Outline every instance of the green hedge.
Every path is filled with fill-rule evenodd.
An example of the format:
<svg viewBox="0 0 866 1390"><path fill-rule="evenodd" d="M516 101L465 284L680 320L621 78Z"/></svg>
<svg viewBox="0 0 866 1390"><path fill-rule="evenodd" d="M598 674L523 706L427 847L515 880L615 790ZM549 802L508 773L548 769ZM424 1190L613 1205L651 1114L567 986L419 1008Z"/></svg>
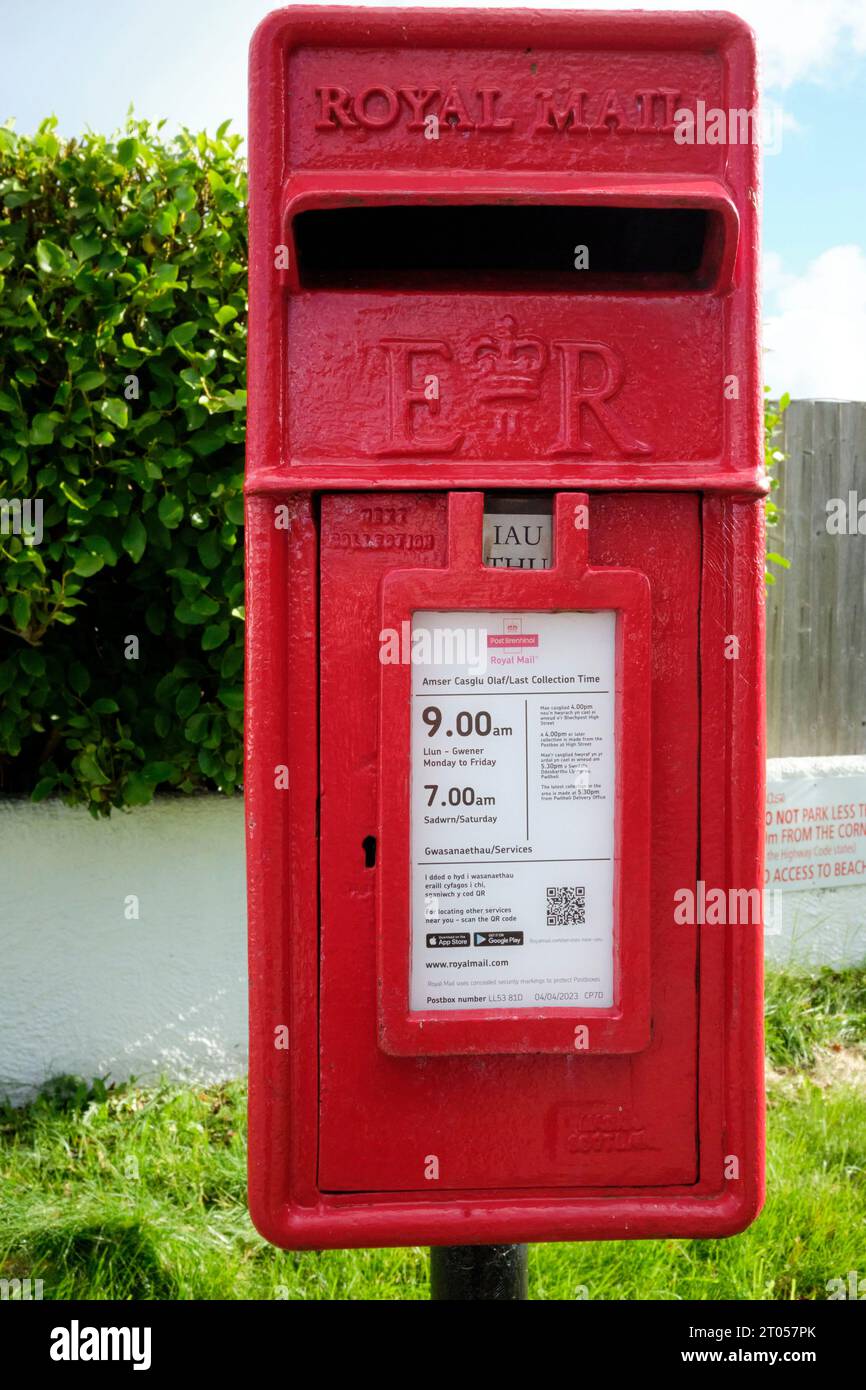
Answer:
<svg viewBox="0 0 866 1390"><path fill-rule="evenodd" d="M246 181L239 136L183 133L169 140L147 122L130 121L121 136L60 141L50 119L30 138L0 127L0 679L0 791L87 805L95 815L149 802L156 788L236 790L242 767L243 571L241 538L246 314ZM783 459L773 443L788 397L765 403L766 457L771 468ZM38 520L26 503L42 503L41 539L30 545L20 523Z"/></svg>
<svg viewBox="0 0 866 1390"><path fill-rule="evenodd" d="M773 497L774 491L780 487L780 481L775 471L788 457L778 447L778 437L782 430L783 415L790 404L790 396L786 391L777 402L770 399L770 388L765 386L763 408L764 442L764 462L770 482L770 489L766 501L766 517L768 546L766 559L784 569L790 568L790 560L774 549L768 549L774 543L772 532L781 519L781 510ZM765 578L768 585L776 584L776 575L765 565Z"/></svg>
<svg viewBox="0 0 866 1390"><path fill-rule="evenodd" d="M157 788L234 790L241 777L243 631L242 482L245 409L246 183L239 136L184 133L170 140L145 121L130 121L121 136L59 140L50 119L30 138L0 128L0 628L0 789L86 804L95 815L148 802ZM41 531L24 534L27 501L42 503Z"/></svg>

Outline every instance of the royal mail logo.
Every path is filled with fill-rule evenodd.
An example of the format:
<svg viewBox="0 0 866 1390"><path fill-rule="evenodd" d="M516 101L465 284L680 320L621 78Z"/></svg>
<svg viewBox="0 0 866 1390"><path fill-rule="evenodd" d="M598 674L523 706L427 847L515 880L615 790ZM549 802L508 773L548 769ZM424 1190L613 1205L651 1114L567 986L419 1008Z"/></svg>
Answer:
<svg viewBox="0 0 866 1390"><path fill-rule="evenodd" d="M547 448L532 450L550 458L582 457L597 451L602 440L608 450L627 457L651 453L650 445L638 438L615 402L627 377L622 359L610 346L600 341L557 338L549 341L522 329L515 318L507 314L461 343L438 338L387 337L379 341L387 377L385 443L375 451L381 455L452 455L460 452L468 430L460 427L462 413L475 429L505 439L518 438L530 411L544 422L551 418L556 432ZM545 406L542 401L543 390L552 379Z"/></svg>
<svg viewBox="0 0 866 1390"><path fill-rule="evenodd" d="M368 85L355 90L338 84L315 87L317 117L314 128L319 132L384 131L398 126L437 140L441 131L462 133L476 131L506 135L557 136L674 135L676 114L684 105L691 116L693 103L671 85L627 90L608 88L596 92L581 88L540 88L524 96L510 95L495 86L466 88L435 85Z"/></svg>
<svg viewBox="0 0 866 1390"><path fill-rule="evenodd" d="M502 619L502 633L488 633L487 640L487 648L537 648L539 644L539 633L523 633L523 618L510 616Z"/></svg>

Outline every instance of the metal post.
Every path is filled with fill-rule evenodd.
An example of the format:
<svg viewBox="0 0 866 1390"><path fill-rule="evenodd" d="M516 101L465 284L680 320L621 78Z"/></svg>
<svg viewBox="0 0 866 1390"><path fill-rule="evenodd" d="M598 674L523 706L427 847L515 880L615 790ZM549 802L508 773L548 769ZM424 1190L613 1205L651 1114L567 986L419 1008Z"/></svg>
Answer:
<svg viewBox="0 0 866 1390"><path fill-rule="evenodd" d="M481 1300L515 1301L528 1299L528 1281L527 1246L522 1244L502 1245L435 1247L431 1249L430 1272L430 1296L432 1301L458 1301Z"/></svg>

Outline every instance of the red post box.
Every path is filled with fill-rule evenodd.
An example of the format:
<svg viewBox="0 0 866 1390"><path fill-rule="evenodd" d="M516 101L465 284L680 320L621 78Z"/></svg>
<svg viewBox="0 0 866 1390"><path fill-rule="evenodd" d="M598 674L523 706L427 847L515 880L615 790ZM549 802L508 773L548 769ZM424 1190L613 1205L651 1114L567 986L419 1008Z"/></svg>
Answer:
<svg viewBox="0 0 866 1390"><path fill-rule="evenodd" d="M297 9L273 13L256 32L251 53L251 294L247 525L248 571L247 811L251 995L250 1202L258 1229L286 1248L734 1234L755 1217L762 1200L763 493L756 289L757 197L752 34L731 15Z"/></svg>

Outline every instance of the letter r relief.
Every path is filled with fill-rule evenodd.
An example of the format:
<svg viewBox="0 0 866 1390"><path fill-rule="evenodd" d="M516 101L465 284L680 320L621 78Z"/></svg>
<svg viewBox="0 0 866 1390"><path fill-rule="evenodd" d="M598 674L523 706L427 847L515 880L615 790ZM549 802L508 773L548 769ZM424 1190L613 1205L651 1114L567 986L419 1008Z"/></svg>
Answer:
<svg viewBox="0 0 866 1390"><path fill-rule="evenodd" d="M552 347L559 354L561 378L561 410L560 435L550 455L590 454L594 446L584 437L585 411L590 413L622 453L651 453L650 446L636 438L618 418L608 404L621 388L624 378L623 363L608 346L599 342L562 341L553 341ZM602 367L601 377L592 384L585 379L593 359Z"/></svg>

